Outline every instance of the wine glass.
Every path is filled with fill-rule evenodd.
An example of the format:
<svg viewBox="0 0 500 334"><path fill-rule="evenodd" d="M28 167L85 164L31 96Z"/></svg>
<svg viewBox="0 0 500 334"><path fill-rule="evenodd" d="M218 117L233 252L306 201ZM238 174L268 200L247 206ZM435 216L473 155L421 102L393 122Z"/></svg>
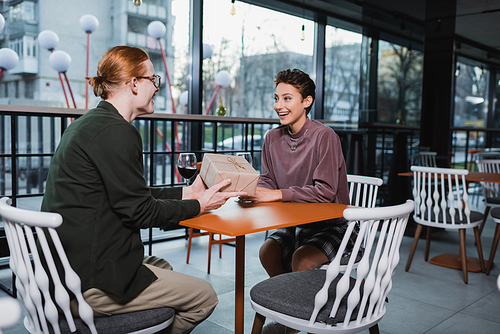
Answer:
<svg viewBox="0 0 500 334"><path fill-rule="evenodd" d="M241 156L246 159L249 164L252 165L252 156L250 152L240 152L236 153L237 156Z"/></svg>
<svg viewBox="0 0 500 334"><path fill-rule="evenodd" d="M181 175L186 181L187 185L190 185L190 179L196 174L197 168L197 159L195 154L193 153L180 153L178 157L177 163L177 167L179 172Z"/></svg>

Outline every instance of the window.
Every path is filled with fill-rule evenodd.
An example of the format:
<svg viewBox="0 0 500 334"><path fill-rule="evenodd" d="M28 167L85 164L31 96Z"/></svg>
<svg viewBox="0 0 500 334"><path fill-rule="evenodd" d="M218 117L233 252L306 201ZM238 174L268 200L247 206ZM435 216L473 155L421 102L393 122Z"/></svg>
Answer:
<svg viewBox="0 0 500 334"><path fill-rule="evenodd" d="M378 86L377 105L379 122L404 124L417 126L420 122L421 99L422 91L423 58L422 53L409 47L402 46L384 41L379 41L379 62L377 82Z"/></svg>
<svg viewBox="0 0 500 334"><path fill-rule="evenodd" d="M22 21L33 23L36 22L36 18L35 3L31 1L24 1L14 6L10 7L9 17L11 22Z"/></svg>
<svg viewBox="0 0 500 334"><path fill-rule="evenodd" d="M203 23L203 42L212 48L212 57L203 60L203 114L215 115L220 102L225 107L229 116L258 117L265 118L274 117L273 103L274 85L274 76L278 71L289 68L298 68L314 77L313 58L314 22L301 18L241 2L237 3L235 16L230 15L230 2L223 0L205 0L204 4ZM226 71L229 75L229 86L217 88L215 80L221 71ZM301 40L302 24L305 29L305 39Z"/></svg>
<svg viewBox="0 0 500 334"><path fill-rule="evenodd" d="M459 58L456 67L456 71L454 109L453 126L486 127L486 123L488 108L488 85L490 72L484 64L474 62L463 58Z"/></svg>
<svg viewBox="0 0 500 334"><path fill-rule="evenodd" d="M496 80L495 92L493 108L494 116L493 123L491 126L495 128L500 128L500 73L496 72Z"/></svg>
<svg viewBox="0 0 500 334"><path fill-rule="evenodd" d="M359 118L360 71L362 35L331 26L326 26L325 59L324 118L327 119L347 123L357 123Z"/></svg>

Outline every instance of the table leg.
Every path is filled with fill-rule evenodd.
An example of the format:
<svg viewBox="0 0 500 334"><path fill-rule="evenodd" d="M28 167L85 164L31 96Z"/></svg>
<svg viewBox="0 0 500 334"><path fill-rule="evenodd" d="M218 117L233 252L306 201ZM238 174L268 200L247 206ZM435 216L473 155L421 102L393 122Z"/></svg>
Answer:
<svg viewBox="0 0 500 334"><path fill-rule="evenodd" d="M236 254L235 277L235 334L244 334L244 291L245 269L245 235L241 236L236 236Z"/></svg>

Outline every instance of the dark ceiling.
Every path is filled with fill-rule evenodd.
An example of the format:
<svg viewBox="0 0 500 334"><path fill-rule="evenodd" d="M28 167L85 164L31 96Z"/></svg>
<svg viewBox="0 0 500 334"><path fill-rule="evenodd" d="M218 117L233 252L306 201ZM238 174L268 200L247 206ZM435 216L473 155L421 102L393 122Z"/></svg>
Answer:
<svg viewBox="0 0 500 334"><path fill-rule="evenodd" d="M426 1L439 1L443 7L454 0L445 0L291 0L297 3L312 9L320 9L341 19L347 19L354 23L361 22L369 27L380 29L385 33L389 33L418 42L422 42L426 17ZM456 39L461 42L462 49L460 50L464 55L468 55L480 60L500 63L500 0L457 0L455 28Z"/></svg>
<svg viewBox="0 0 500 334"><path fill-rule="evenodd" d="M495 49L500 53L500 40L499 36L500 26L500 0L457 0L456 21L455 34L464 38ZM369 6L381 8L387 11L399 12L405 15L423 23L425 22L425 0L365 0L361 1L348 1L362 6L367 3Z"/></svg>

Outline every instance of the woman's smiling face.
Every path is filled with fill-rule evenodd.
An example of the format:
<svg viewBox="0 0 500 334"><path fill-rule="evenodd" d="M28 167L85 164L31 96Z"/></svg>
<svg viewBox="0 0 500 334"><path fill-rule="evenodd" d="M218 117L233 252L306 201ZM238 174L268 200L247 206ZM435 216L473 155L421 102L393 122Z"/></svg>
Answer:
<svg viewBox="0 0 500 334"><path fill-rule="evenodd" d="M280 119L281 125L288 125L292 133L298 132L306 122L307 118L306 108L310 106L312 102L312 97L310 96L303 99L301 93L292 85L284 83L279 83L275 90L274 101L274 108Z"/></svg>

